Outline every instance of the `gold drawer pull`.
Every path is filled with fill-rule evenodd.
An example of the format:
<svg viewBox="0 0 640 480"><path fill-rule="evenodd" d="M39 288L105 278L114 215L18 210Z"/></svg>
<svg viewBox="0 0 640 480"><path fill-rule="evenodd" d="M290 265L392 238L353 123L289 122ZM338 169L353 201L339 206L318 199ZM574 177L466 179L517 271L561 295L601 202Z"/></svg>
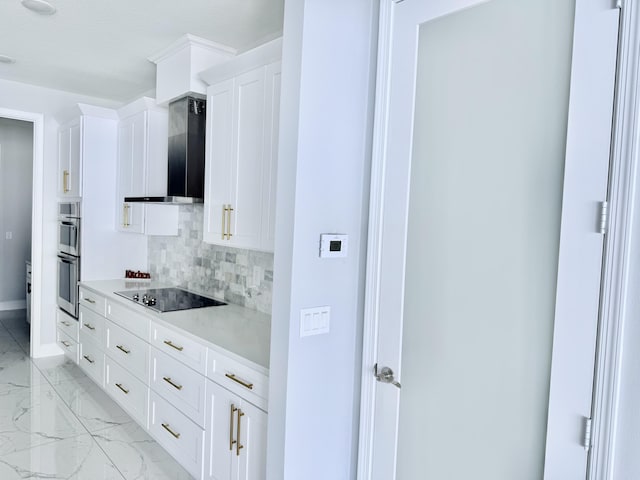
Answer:
<svg viewBox="0 0 640 480"><path fill-rule="evenodd" d="M68 327L70 326L70 323L66 321L61 321L60 323L65 326Z"/></svg>
<svg viewBox="0 0 640 480"><path fill-rule="evenodd" d="M90 298L85 298L85 301L89 303L94 304L96 303L95 300L94 300Z"/></svg>
<svg viewBox="0 0 640 480"><path fill-rule="evenodd" d="M88 362L92 364L96 362L95 361L91 359L88 355L84 355L83 358L88 361Z"/></svg>
<svg viewBox="0 0 640 480"><path fill-rule="evenodd" d="M92 330L92 331L96 329L95 327L88 323L85 323L84 326L90 330Z"/></svg>
<svg viewBox="0 0 640 480"><path fill-rule="evenodd" d="M236 455L240 457L240 449L244 448L244 447L241 443L241 438L240 440L241 432L241 417L245 415L244 414L239 408L238 410L237 425L237 436L236 451Z"/></svg>
<svg viewBox="0 0 640 480"><path fill-rule="evenodd" d="M225 376L230 379L236 382L249 389L253 389L253 383L247 383L237 378L235 374L230 374L226 373Z"/></svg>
<svg viewBox="0 0 640 480"><path fill-rule="evenodd" d="M126 394L128 394L130 390L126 389L121 385L123 384L116 383L115 385L123 392Z"/></svg>
<svg viewBox="0 0 640 480"><path fill-rule="evenodd" d="M171 385L178 390L182 390L183 386L178 384L174 383L170 377L163 377L163 380Z"/></svg>
<svg viewBox="0 0 640 480"><path fill-rule="evenodd" d="M60 342L66 347L68 348L72 345L68 342L63 340L63 341Z"/></svg>
<svg viewBox="0 0 640 480"><path fill-rule="evenodd" d="M116 348L120 350L126 354L130 354L130 350L128 350L121 345L117 345Z"/></svg>
<svg viewBox="0 0 640 480"><path fill-rule="evenodd" d="M179 351L183 351L184 347L173 344L171 340L165 340L163 343Z"/></svg>
<svg viewBox="0 0 640 480"><path fill-rule="evenodd" d="M175 432L171 429L169 424L161 423L162 427L171 434L174 438L179 439L180 437L180 433L177 433Z"/></svg>

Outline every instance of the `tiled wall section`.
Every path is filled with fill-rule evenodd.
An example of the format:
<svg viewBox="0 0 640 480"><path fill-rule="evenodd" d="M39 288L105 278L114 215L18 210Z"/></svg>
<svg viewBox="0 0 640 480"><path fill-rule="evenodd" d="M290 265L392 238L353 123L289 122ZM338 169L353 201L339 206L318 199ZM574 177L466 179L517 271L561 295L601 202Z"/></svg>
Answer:
<svg viewBox="0 0 640 480"><path fill-rule="evenodd" d="M273 270L273 254L213 245L203 243L203 205L180 206L179 221L179 235L175 237L149 236L149 272L154 279L211 295L229 302L266 313L271 313Z"/></svg>

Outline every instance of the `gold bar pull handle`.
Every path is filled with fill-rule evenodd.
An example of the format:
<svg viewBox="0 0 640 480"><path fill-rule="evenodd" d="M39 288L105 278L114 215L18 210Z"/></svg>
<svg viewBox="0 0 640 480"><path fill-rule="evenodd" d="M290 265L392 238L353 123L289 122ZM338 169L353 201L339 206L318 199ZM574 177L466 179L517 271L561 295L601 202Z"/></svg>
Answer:
<svg viewBox="0 0 640 480"><path fill-rule="evenodd" d="M115 383L116 387L120 389L120 390L126 394L128 394L130 390L124 388L121 383Z"/></svg>
<svg viewBox="0 0 640 480"><path fill-rule="evenodd" d="M238 378L237 378L235 374L230 374L226 373L225 376L230 379L249 389L253 389L253 385L252 383L248 383Z"/></svg>
<svg viewBox="0 0 640 480"><path fill-rule="evenodd" d="M227 210L228 214L227 238L227 239L231 239L232 235L231 230L231 212L235 211L234 210L231 205L232 204L229 204Z"/></svg>
<svg viewBox="0 0 640 480"><path fill-rule="evenodd" d="M92 330L92 331L96 329L97 328L92 325L88 323L85 323L84 325L87 329Z"/></svg>
<svg viewBox="0 0 640 480"><path fill-rule="evenodd" d="M96 303L95 300L92 299L87 297L86 299L85 297L85 301L89 303L94 304Z"/></svg>
<svg viewBox="0 0 640 480"><path fill-rule="evenodd" d="M171 381L173 380L169 377L163 377L163 380L178 390L182 390L183 386L175 383L175 382Z"/></svg>
<svg viewBox="0 0 640 480"><path fill-rule="evenodd" d="M83 358L88 361L88 362L92 364L96 362L87 355L84 355Z"/></svg>
<svg viewBox="0 0 640 480"><path fill-rule="evenodd" d="M231 403L230 410L230 415L229 436L229 441L230 451L234 450L233 449L233 445L237 442L233 439L234 417L234 413L238 410L233 403L232 405Z"/></svg>
<svg viewBox="0 0 640 480"><path fill-rule="evenodd" d="M61 321L60 323L65 326L69 327L70 325L70 323L66 321Z"/></svg>
<svg viewBox="0 0 640 480"><path fill-rule="evenodd" d="M163 423L162 422L162 427L171 434L174 438L179 439L180 437L180 433L177 433L175 432L171 429L169 424Z"/></svg>
<svg viewBox="0 0 640 480"><path fill-rule="evenodd" d="M71 345L68 341L62 340L61 342L65 347L69 348Z"/></svg>
<svg viewBox="0 0 640 480"><path fill-rule="evenodd" d="M239 408L238 410L237 425L237 434L236 451L236 455L240 457L240 449L244 448L244 447L241 443L241 417L245 415L244 414Z"/></svg>
<svg viewBox="0 0 640 480"><path fill-rule="evenodd" d="M173 344L171 340L165 340L163 343L179 351L183 351L184 347Z"/></svg>
<svg viewBox="0 0 640 480"><path fill-rule="evenodd" d="M226 232L226 223L227 205L223 204L222 206L221 225L221 236L222 240L225 240Z"/></svg>
<svg viewBox="0 0 640 480"><path fill-rule="evenodd" d="M116 345L116 348L120 350L121 351L126 354L130 354L130 350L128 350L124 347L121 345Z"/></svg>

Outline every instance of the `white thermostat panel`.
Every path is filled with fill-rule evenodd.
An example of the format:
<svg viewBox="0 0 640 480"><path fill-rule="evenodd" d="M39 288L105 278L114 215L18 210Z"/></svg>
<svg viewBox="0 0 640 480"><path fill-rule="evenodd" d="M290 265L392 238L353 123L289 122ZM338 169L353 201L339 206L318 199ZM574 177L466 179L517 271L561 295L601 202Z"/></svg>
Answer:
<svg viewBox="0 0 640 480"><path fill-rule="evenodd" d="M338 258L347 256L348 239L348 235L344 234L321 234L320 245L320 258Z"/></svg>

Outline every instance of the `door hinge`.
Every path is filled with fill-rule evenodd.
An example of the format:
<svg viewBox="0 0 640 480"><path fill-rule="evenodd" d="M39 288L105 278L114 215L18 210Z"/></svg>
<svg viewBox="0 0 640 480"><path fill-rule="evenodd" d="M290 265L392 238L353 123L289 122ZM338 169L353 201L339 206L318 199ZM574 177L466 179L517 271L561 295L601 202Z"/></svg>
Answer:
<svg viewBox="0 0 640 480"><path fill-rule="evenodd" d="M584 420L584 431L583 444L584 448L588 451L589 450L591 446L592 428L592 418L585 417Z"/></svg>
<svg viewBox="0 0 640 480"><path fill-rule="evenodd" d="M608 215L609 211L608 206L608 201L602 201L601 204L599 224L599 233L606 234L608 230Z"/></svg>

